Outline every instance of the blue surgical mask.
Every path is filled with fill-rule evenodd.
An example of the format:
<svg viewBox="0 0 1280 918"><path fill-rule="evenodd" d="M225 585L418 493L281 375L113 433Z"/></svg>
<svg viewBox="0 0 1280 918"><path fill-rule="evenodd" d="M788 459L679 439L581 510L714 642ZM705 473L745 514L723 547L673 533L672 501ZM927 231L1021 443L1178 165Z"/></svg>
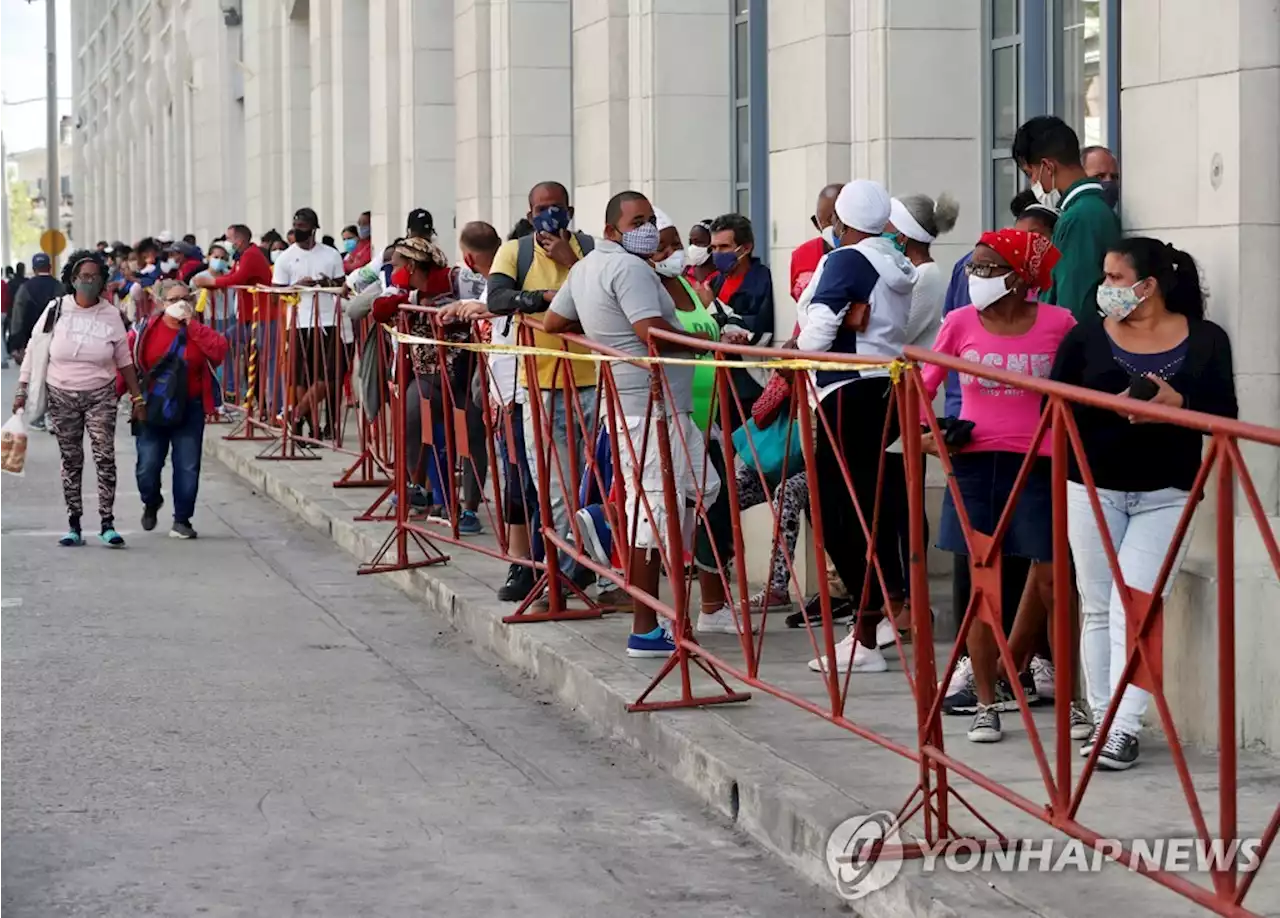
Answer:
<svg viewBox="0 0 1280 918"><path fill-rule="evenodd" d="M229 265L227 259L215 258L211 258L209 262L210 270L218 274L225 273L228 269Z"/></svg>
<svg viewBox="0 0 1280 918"><path fill-rule="evenodd" d="M567 209L560 206L554 205L533 216L531 223L536 231L557 235L568 229L571 218Z"/></svg>
<svg viewBox="0 0 1280 918"><path fill-rule="evenodd" d="M736 249L728 252L716 252L712 253L713 262L718 272L722 274L729 274L736 266L740 257L740 251Z"/></svg>
<svg viewBox="0 0 1280 918"><path fill-rule="evenodd" d="M342 244L342 250L346 253L350 253L355 250L357 243L357 239L344 238Z"/></svg>
<svg viewBox="0 0 1280 918"><path fill-rule="evenodd" d="M371 225L357 225L357 231L360 239L368 239L371 235Z"/></svg>
<svg viewBox="0 0 1280 918"><path fill-rule="evenodd" d="M237 254L237 248L235 244L232 240L228 239L223 242L229 255L233 257Z"/></svg>

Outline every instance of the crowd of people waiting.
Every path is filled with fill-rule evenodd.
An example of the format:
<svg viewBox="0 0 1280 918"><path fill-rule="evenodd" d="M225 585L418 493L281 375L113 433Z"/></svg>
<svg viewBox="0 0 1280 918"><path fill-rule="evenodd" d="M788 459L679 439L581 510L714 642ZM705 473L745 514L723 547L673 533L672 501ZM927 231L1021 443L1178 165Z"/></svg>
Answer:
<svg viewBox="0 0 1280 918"><path fill-rule="evenodd" d="M548 351L582 352L560 336L573 332L627 355L688 355L687 348L652 333L666 331L732 344L775 345L815 355L892 360L911 344L1007 371L1225 416L1237 414L1230 344L1222 329L1206 318L1200 274L1191 256L1157 239L1121 236L1118 167L1109 150L1081 147L1069 125L1046 115L1020 127L1012 151L1030 186L1011 201L1013 226L984 232L947 278L931 247L956 225L960 209L949 196L891 195L881 184L862 179L821 189L812 219L817 235L793 251L789 280L798 323L775 341L774 282L747 217L731 213L690 226L687 237L645 194L625 190L608 201L599 236L573 229L575 212L564 184L544 180L530 189L527 214L506 236L479 220L460 228L461 265L444 255L429 211L411 211L404 236L375 250L366 213L344 230L339 253L309 208L298 209L286 238L233 225L203 253L189 237L175 244L166 235L74 255L64 271L65 296L39 290L13 317L10 345L20 358L33 334L51 336L47 410L61 449L70 530L62 544L80 544L82 432L88 426L98 472L102 540L122 544L113 527L115 403L127 389L140 425L138 480L148 530L160 506L159 469L173 446L175 535L191 537L203 419L215 408L215 365L228 347L224 335L199 321L191 291L253 285L340 288L342 293L299 310L306 352L344 353L336 336L346 320L392 321L405 306L436 306L436 313L407 310L409 330L455 342L472 341L475 322L493 344L512 343L523 317L537 317L532 386L522 357L497 352L488 359L485 394L473 351L410 345L416 398L405 398L411 512L448 515L443 431L424 438L423 424L443 422L445 401L465 410L472 460L465 470L458 532L479 533L486 447L500 455L510 566L500 599L526 601L536 585L531 561L542 559L531 399L536 394L557 448L576 453L576 463L550 463L550 526L606 567L629 550L632 587L656 597L663 575L655 549L665 542L664 474L674 476L677 494L708 511L693 540L701 588L700 633L755 627L732 613L717 566L733 562L728 475L742 509L771 501L779 533L763 589L749 600L751 611L785 610L791 628L823 620L819 600L792 604L794 554L802 522L815 502L821 509L829 561L847 593L832 600L833 619L858 622L834 653L809 662L814 671L884 672L896 632L908 639L906 474L902 454L883 450L883 430L898 436L888 368L831 366L813 374L813 391L830 424L816 426L815 470L795 466L772 482L743 460L726 469L713 369L682 361L665 367L675 461L665 472L656 451L618 450L629 532L613 533L593 489L562 477L603 444L586 442L577 419L596 417L597 363L551 356ZM1136 763L1146 692L1127 686L1108 737L1096 728L1118 684L1127 654L1125 614L1078 464L1071 460L1067 518L1079 609L1055 609L1048 437L1044 437L1002 542L1004 626L1017 671L1004 673L993 631L981 620L968 629L967 653L945 691L944 712L970 716L969 740L994 743L1003 737L1000 714L1015 705L1015 680L1031 702L1054 692L1048 620L1069 614L1080 635L1083 677L1069 700L1072 735L1108 769ZM1152 588L1200 466L1201 437L1187 429L1077 405L1074 415L1125 581L1136 591ZM926 434L925 452L947 451L971 529L990 535L1004 511L1041 420L1041 397L1018 387L926 365L922 375L930 395L945 387L941 442ZM649 368L620 361L611 368L622 414L616 430L636 444L653 439ZM602 580L600 601L632 603L631 657L664 657L675 651L672 636L650 607ZM177 422L148 433L155 367L185 347L187 377ZM310 370L290 425L340 411L342 359ZM936 545L955 555L956 609L969 606L969 543L948 489ZM751 409L780 379L745 368L731 371L742 402L729 412L733 428L756 422ZM864 510L883 502L875 550L881 568L857 614L868 554L853 495ZM129 296L161 283L163 318L130 329ZM561 554L562 573L580 590L595 586L595 573ZM378 400L386 377L357 381ZM27 399L28 360L17 402Z"/></svg>

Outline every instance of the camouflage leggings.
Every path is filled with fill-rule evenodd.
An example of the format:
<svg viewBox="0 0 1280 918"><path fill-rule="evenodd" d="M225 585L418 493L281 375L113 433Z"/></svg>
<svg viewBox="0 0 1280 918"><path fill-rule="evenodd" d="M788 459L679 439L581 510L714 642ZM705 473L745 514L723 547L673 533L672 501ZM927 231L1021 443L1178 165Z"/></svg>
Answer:
<svg viewBox="0 0 1280 918"><path fill-rule="evenodd" d="M113 507L117 482L114 444L118 400L114 382L97 390L87 391L70 391L48 386L48 420L61 452L61 481L69 517L77 523L83 512L82 481L84 466L84 434L87 427L97 474L99 511L102 522L108 525L113 522Z"/></svg>

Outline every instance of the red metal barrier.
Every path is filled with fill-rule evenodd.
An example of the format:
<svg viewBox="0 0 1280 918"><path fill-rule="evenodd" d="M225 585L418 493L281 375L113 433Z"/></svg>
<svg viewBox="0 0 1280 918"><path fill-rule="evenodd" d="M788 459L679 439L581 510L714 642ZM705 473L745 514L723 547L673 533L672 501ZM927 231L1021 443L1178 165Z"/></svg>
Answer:
<svg viewBox="0 0 1280 918"><path fill-rule="evenodd" d="M363 574L447 561L438 541L531 566L545 588L545 602L534 608L533 596L505 620L520 622L599 616L603 608L560 572L565 555L671 623L676 650L630 708L644 711L744 701L729 679L773 696L914 763L915 785L897 813L901 824L920 816L919 839L881 856L916 857L922 844L960 836L954 802L1002 843L1008 840L956 785L956 776L1071 837L1096 846L1102 835L1080 821L1080 807L1097 765L1101 742L1073 775L1069 715L1076 652L1069 615L1054 612L1050 642L1056 666L1055 746L1047 753L1018 680L1010 680L1045 790L1042 798L968 764L943 744L941 690L954 673L968 632L976 625L990 626L1006 673L1018 671L1002 627L1001 548L1018 497L1026 487L1039 442L1051 437L1055 611L1071 608L1071 574L1066 526L1068 457L1077 459L1100 532L1106 533L1099 499L1070 406L1083 405L1198 430L1210 438L1202 466L1154 586L1146 593L1126 585L1114 545L1104 537L1107 559L1132 624L1128 661L1099 728L1106 736L1125 686L1150 689L1197 835L1204 844L1238 838L1233 582L1235 490L1239 485L1276 574L1280 577L1280 551L1237 443L1241 440L1280 448L1280 430L1143 403L908 348L905 361L867 361L822 354L822 366L890 375L892 397L872 444L879 456L874 468L855 464L840 445L844 420L830 402L820 402L809 370L813 356L775 348L752 348L654 331L655 344L714 359L718 425L726 431L749 412L734 375L750 361L791 368L793 393L785 416L800 432L812 538L819 558L835 538L866 546L859 577L845 584L859 598L853 629L861 633L881 611L871 596L881 595L890 614L909 599L910 632L896 635L894 650L915 705L915 724L902 736L874 729L851 712L852 667L827 666L820 672L825 698L820 702L764 677L761 668L774 609L750 609L741 491L748 486L773 509L772 551L784 559L789 582L799 591L798 567L783 542L775 492L789 476L785 462L779 483L740 470L732 437L722 438L724 492L731 523L730 543L712 533L712 432L697 435L668 407L679 403L664 363L626 355L576 335L561 336L590 355L559 359L596 362L595 408L569 371L557 373L549 390L538 379L533 348L518 351L526 366L536 489L546 556L541 562L510 556L495 449L488 450L489 489L483 506L497 537L497 548L459 535L458 468L477 464L460 403L468 396L449 384L438 387L444 448L437 470L449 514L442 522L414 521L409 504L405 398L422 384L423 370L410 360L409 347L434 349L438 368L448 366L447 349L466 355L481 383L486 438L491 444L504 423L503 407L490 398L489 357L482 334L443 326L433 309L406 307L399 328L417 338L396 348L391 414L394 529ZM1047 406L1002 517L991 534L971 526L948 455L940 458L969 550L972 592L945 666L936 666L926 557L921 406L928 398L917 367L927 363L1042 395ZM1210 831L1165 695L1159 634L1163 591L1211 474L1218 517L1219 762L1217 831ZM739 657L709 649L694 636L689 536L710 542L717 579L737 622ZM1211 873L1211 888L1141 861L1129 846L1109 856L1219 915L1250 915L1243 901L1257 874L1219 865ZM590 556L576 521L577 487L563 487L571 531L556 530L550 499L557 482L595 481L616 543L618 563L603 565ZM628 551L643 520L664 522L654 546L672 594L669 603L634 586ZM601 428L609 433L614 482L633 470L626 501L608 488L593 449L583 458L556 429L551 390L565 398L572 428L589 444ZM802 622L814 657L836 658L831 587L825 568L819 564L816 591L822 619ZM624 362L649 366L650 384L644 417L627 424L614 370ZM877 544L885 526L898 526L905 515L909 538L902 584ZM893 494L886 448L901 430L904 494ZM1263 831L1258 859L1264 860L1280 827L1278 804ZM660 464L661 495L645 491L645 462ZM748 436L742 458L759 466L762 444ZM654 696L672 678L675 697ZM936 420L925 413L929 432L942 439ZM710 692L694 683L698 673L710 678ZM432 404L419 405L431 431ZM424 447L435 447L435 433L424 433ZM676 484L694 479L692 496ZM416 543L423 556L410 558L409 543Z"/></svg>

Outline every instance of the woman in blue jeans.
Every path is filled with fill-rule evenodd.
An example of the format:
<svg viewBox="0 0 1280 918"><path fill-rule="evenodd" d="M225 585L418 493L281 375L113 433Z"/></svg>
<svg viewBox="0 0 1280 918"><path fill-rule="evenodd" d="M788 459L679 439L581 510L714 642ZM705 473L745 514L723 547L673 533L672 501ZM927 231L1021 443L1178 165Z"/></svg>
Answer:
<svg viewBox="0 0 1280 918"><path fill-rule="evenodd" d="M205 417L216 412L222 398L216 370L227 354L227 338L196 319L191 293L185 285L174 281L162 287L163 313L141 320L128 335L145 398L155 397L155 379L159 368L171 353L186 362L186 406L178 423L171 426L158 426L142 422L137 425L137 483L144 507L141 525L145 531L154 530L162 503L161 477L167 454L172 450L173 523L169 537L188 540L198 536L191 524L198 491Z"/></svg>
<svg viewBox="0 0 1280 918"><path fill-rule="evenodd" d="M1204 301L1198 269L1191 256L1153 238L1128 237L1107 254L1097 300L1104 321L1078 325L1061 343L1052 378L1091 389L1232 418L1238 416L1230 341L1222 328L1204 318ZM1078 405L1072 408L1123 578L1130 590L1151 591L1187 502L1202 459L1202 435L1197 431L1169 424L1144 423L1117 413ZM1142 719L1150 694L1132 685L1125 686L1108 736L1097 736L1127 661L1126 618L1091 503L1073 454L1068 487L1068 526L1082 608L1082 656L1088 696L1097 726L1080 751L1087 756L1101 740L1098 762L1103 769L1124 770L1137 762ZM1185 537L1161 594L1167 598L1183 560L1187 541Z"/></svg>

